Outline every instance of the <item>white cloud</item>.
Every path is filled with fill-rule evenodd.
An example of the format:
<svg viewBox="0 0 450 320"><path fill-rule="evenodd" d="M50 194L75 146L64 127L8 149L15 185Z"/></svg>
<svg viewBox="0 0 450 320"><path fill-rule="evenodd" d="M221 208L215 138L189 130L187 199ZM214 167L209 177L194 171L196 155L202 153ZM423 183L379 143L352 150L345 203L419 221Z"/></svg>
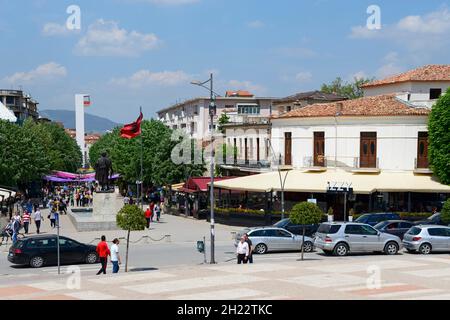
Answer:
<svg viewBox="0 0 450 320"><path fill-rule="evenodd" d="M351 29L350 37L356 39L383 39L395 42L402 46L413 51L427 51L440 48L444 45L450 42L448 35L450 32L450 10L445 6L443 9L426 14L422 16L416 15L406 16L395 23L390 25L385 25L379 30L370 30L364 26L356 26Z"/></svg>
<svg viewBox="0 0 450 320"><path fill-rule="evenodd" d="M101 19L89 26L87 33L81 38L76 46L76 53L80 55L89 56L122 56L133 57L141 55L143 52L155 49L159 46L160 41L156 35L152 33L148 34L143 34L136 31L129 31L119 28L118 23L113 21L106 21Z"/></svg>
<svg viewBox="0 0 450 320"><path fill-rule="evenodd" d="M253 21L249 22L247 24L248 27L255 29L261 28L265 26L265 25L262 21L258 20Z"/></svg>
<svg viewBox="0 0 450 320"><path fill-rule="evenodd" d="M25 82L32 82L36 80L39 81L65 77L67 75L67 71L65 67L58 64L54 62L49 63L45 64L39 66L35 69L28 72L18 72L10 76L5 77L3 80L11 84L19 84Z"/></svg>
<svg viewBox="0 0 450 320"><path fill-rule="evenodd" d="M312 80L312 76L313 77L311 72L300 72L295 75L295 80L300 83L310 82Z"/></svg>
<svg viewBox="0 0 450 320"><path fill-rule="evenodd" d="M226 83L227 87L227 90L246 90L256 95L260 95L265 93L266 92L266 88L262 85L256 84L250 81L231 80Z"/></svg>
<svg viewBox="0 0 450 320"><path fill-rule="evenodd" d="M349 81L353 81L355 79L364 79L368 78L367 74L363 71L362 70L357 72L356 72L351 75L350 74Z"/></svg>
<svg viewBox="0 0 450 320"><path fill-rule="evenodd" d="M390 63L388 63L380 67L376 72L376 76L381 79L384 78L398 74L404 71L402 67L399 66L392 62Z"/></svg>
<svg viewBox="0 0 450 320"><path fill-rule="evenodd" d="M110 80L110 84L130 87L133 88L140 88L154 85L155 86L165 86L163 87L176 86L182 84L187 84L192 77L183 71L172 71L152 72L148 70L140 70L129 77L121 78L115 78Z"/></svg>

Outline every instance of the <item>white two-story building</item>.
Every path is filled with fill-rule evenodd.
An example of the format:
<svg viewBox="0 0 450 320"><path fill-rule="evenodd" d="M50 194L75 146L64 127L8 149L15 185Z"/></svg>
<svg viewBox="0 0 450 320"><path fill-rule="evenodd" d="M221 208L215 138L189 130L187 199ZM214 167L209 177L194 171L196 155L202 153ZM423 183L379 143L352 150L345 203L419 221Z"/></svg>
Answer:
<svg viewBox="0 0 450 320"><path fill-rule="evenodd" d="M450 65L434 65L420 68L386 79L372 82L364 86L365 97L359 99L309 105L272 118L271 143L287 178L283 189L287 192L286 197L291 204L309 199L315 199L325 211L332 207L341 219L346 216L351 208L358 212L381 210L410 211L431 211L434 206L439 207L450 192L450 187L439 183L429 168L428 149L428 117L437 98L450 87ZM265 192L282 190L277 171L253 177L236 179L220 183L217 187L221 188ZM347 199L342 195L333 195L327 194L328 183L345 183L353 187L353 195Z"/></svg>

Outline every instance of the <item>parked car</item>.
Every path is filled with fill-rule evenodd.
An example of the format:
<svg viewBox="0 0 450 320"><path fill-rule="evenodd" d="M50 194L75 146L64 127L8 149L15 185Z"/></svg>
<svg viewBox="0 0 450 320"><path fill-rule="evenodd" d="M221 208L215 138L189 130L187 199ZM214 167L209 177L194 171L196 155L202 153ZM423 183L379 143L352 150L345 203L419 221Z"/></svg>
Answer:
<svg viewBox="0 0 450 320"><path fill-rule="evenodd" d="M333 222L331 223L324 223L319 226L315 239L315 246L323 250L325 254L329 255L333 254L339 256L344 256L350 253L357 252L383 252L389 255L396 255L402 247L402 243L399 237L387 233L383 233L375 229L371 226L367 224L343 222Z"/></svg>
<svg viewBox="0 0 450 320"><path fill-rule="evenodd" d="M421 225L412 227L405 235L403 240L403 244L407 251L411 253L418 252L422 254L429 254L433 252L450 252L450 229L449 227L434 225Z"/></svg>
<svg viewBox="0 0 450 320"><path fill-rule="evenodd" d="M373 226L383 221L390 220L399 220L401 219L399 214L395 213L367 213L369 214L364 214L359 217L354 221L356 222L366 224Z"/></svg>
<svg viewBox="0 0 450 320"><path fill-rule="evenodd" d="M416 220L415 225L438 225L447 226L441 219L441 213L437 212L439 213L436 213L424 220L417 221Z"/></svg>
<svg viewBox="0 0 450 320"><path fill-rule="evenodd" d="M302 240L302 236L295 235L285 229L273 227L259 227L255 228L245 229L237 234L235 244L236 247L243 234L247 233L253 245L254 253L260 254L264 254L270 251L301 251ZM304 252L312 252L314 249L314 240L309 237L305 237Z"/></svg>
<svg viewBox="0 0 450 320"><path fill-rule="evenodd" d="M27 237L17 241L9 250L8 261L14 264L21 265L29 265L34 268L39 268L45 266L57 264L57 235L40 235L38 236ZM99 259L96 250L96 246L88 244L83 244L69 238L60 236L60 260L61 264L80 264L84 263L91 264L97 263Z"/></svg>
<svg viewBox="0 0 450 320"><path fill-rule="evenodd" d="M414 223L410 221L398 220L389 220L381 222L374 226L375 229L381 232L387 233L398 236L402 240L404 235L413 225L414 227Z"/></svg>
<svg viewBox="0 0 450 320"><path fill-rule="evenodd" d="M292 223L288 217L287 219L285 219L281 220L273 225L273 227L282 228L289 231L294 234L297 235L303 235L303 225L297 225ZM319 226L319 224L311 224L309 225L305 225L305 235L309 237L313 237Z"/></svg>

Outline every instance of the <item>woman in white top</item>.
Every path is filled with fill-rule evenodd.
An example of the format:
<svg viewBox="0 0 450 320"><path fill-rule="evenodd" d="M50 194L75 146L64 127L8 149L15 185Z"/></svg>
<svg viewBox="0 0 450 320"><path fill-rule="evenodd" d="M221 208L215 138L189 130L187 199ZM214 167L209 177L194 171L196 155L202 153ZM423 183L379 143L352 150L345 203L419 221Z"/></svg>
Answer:
<svg viewBox="0 0 450 320"><path fill-rule="evenodd" d="M113 240L113 244L110 249L111 257L111 261L113 265L113 273L118 273L120 268L119 266L121 263L121 259L119 253L119 245L120 243L118 239L117 238Z"/></svg>

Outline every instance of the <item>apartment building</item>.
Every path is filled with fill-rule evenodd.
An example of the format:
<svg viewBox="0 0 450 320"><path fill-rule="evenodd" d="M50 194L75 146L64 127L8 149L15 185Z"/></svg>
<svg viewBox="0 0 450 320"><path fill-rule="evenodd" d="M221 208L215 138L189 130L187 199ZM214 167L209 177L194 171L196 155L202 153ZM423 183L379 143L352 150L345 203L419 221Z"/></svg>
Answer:
<svg viewBox="0 0 450 320"><path fill-rule="evenodd" d="M0 89L0 102L10 110L14 113L18 123L23 123L27 118L31 118L35 120L39 119L38 106L39 103L30 96L21 90L10 90Z"/></svg>

